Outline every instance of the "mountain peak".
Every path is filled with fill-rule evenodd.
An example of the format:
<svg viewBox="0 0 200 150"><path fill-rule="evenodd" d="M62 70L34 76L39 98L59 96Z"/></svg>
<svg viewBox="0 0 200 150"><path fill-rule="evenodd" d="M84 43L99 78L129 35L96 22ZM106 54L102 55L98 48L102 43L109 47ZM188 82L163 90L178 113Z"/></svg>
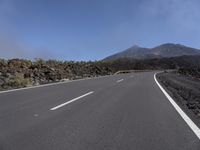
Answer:
<svg viewBox="0 0 200 150"><path fill-rule="evenodd" d="M174 47L175 48L176 47L176 48L191 48L191 47L187 47L187 46L180 44L177 43L177 44L174 44L174 43L167 43L157 46L157 47L164 47L167 48L167 47ZM195 48L192 48L192 49L195 49ZM156 48L156 47L155 48Z"/></svg>
<svg viewBox="0 0 200 150"><path fill-rule="evenodd" d="M131 47L133 48L139 48L139 45L136 44Z"/></svg>
<svg viewBox="0 0 200 150"><path fill-rule="evenodd" d="M137 45L135 45L123 51L110 56L104 59L105 60L113 60L121 58L138 59L148 59L155 58L170 57L174 57L186 55L200 55L200 50L194 48L183 46L185 45L169 43L165 43L165 44L160 45L156 47L150 49L146 48L140 47Z"/></svg>

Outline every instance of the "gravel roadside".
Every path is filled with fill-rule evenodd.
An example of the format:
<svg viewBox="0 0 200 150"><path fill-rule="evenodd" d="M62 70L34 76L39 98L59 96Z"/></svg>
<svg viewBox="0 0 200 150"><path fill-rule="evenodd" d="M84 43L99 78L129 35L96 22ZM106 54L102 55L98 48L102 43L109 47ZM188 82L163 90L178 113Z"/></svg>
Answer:
<svg viewBox="0 0 200 150"><path fill-rule="evenodd" d="M185 112L196 124L199 128L200 126L200 81L199 79L188 76L183 75L176 72L166 72L158 74L157 73L157 78L162 85L167 91L174 99L177 103Z"/></svg>

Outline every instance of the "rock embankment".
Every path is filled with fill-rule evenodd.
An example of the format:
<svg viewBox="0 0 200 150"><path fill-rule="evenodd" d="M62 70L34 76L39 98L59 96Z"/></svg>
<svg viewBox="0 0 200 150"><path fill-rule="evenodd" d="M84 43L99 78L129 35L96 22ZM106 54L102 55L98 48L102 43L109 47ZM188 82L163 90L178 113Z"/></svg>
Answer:
<svg viewBox="0 0 200 150"><path fill-rule="evenodd" d="M90 77L94 77L104 75L112 74L112 70L105 66L100 63L90 62L64 62L52 60L45 61L40 59L33 62L28 60L14 59L10 60L0 60L0 90L17 88L30 86L43 84L61 81L72 80L82 78Z"/></svg>

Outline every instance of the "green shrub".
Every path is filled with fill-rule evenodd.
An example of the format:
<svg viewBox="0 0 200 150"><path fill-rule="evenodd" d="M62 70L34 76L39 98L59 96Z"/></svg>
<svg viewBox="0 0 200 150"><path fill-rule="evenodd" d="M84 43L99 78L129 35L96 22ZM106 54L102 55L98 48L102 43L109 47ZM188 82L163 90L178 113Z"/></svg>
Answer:
<svg viewBox="0 0 200 150"><path fill-rule="evenodd" d="M40 66L40 67L46 64L46 61L40 58L36 58L35 60L35 64L36 66Z"/></svg>
<svg viewBox="0 0 200 150"><path fill-rule="evenodd" d="M9 78L7 82L6 82L4 86L17 87L25 87L29 85L31 85L31 81L27 78L24 78L23 74L16 74L16 75Z"/></svg>

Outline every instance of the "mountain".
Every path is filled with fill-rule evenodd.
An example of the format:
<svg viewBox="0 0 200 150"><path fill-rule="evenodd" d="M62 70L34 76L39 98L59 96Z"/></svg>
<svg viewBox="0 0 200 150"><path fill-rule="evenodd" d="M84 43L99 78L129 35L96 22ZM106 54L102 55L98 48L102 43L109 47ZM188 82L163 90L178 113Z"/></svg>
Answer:
<svg viewBox="0 0 200 150"><path fill-rule="evenodd" d="M198 55L200 54L200 50L193 48L178 44L174 44L166 43L168 44L164 44L151 49L150 51L152 51L150 52L156 55L159 55L163 57L174 57L186 55Z"/></svg>
<svg viewBox="0 0 200 150"><path fill-rule="evenodd" d="M141 59L146 57L149 53L149 49L147 48L140 47L135 45L135 46L129 48L123 51L110 56L104 59L107 60L114 60L120 58L136 58Z"/></svg>
<svg viewBox="0 0 200 150"><path fill-rule="evenodd" d="M182 45L178 44L167 43L153 48L147 48L136 46L131 47L123 51L107 57L104 59L105 61L114 60L121 58L139 59L149 59L156 58L175 57L187 55L200 55L200 50Z"/></svg>

